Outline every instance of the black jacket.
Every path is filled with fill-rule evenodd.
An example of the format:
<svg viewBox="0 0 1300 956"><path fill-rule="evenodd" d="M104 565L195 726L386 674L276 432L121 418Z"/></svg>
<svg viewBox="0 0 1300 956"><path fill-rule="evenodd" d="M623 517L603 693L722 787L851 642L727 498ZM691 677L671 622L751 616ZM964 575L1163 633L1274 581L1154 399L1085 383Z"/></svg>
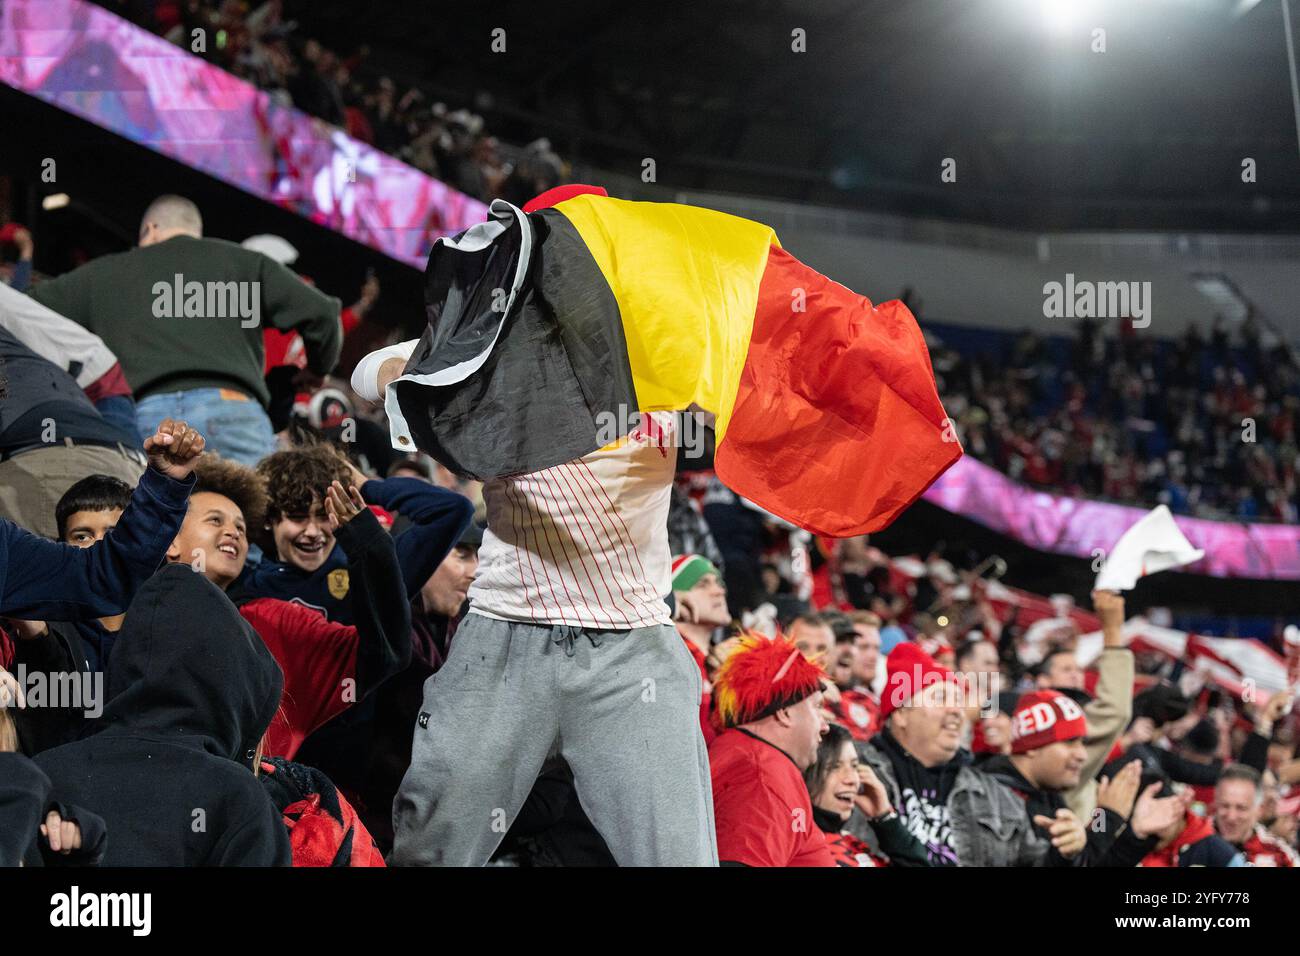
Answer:
<svg viewBox="0 0 1300 956"><path fill-rule="evenodd" d="M32 834L36 834L50 790L50 781L36 766L20 754L0 753L0 866L11 867L19 865Z"/></svg>
<svg viewBox="0 0 1300 956"><path fill-rule="evenodd" d="M71 621L123 613L139 587L157 570L186 516L190 491L197 481L193 475L177 482L151 467L145 470L115 528L101 541L86 549L54 542L31 533L0 517L0 615L22 620Z"/></svg>
<svg viewBox="0 0 1300 956"><path fill-rule="evenodd" d="M55 865L97 865L103 857L106 841L104 821L95 814L50 800L52 782L34 763L21 754L0 752L0 867ZM79 850L66 854L50 852L48 841L40 837L39 828L50 810L57 810L64 821L76 821L81 829L82 845Z"/></svg>
<svg viewBox="0 0 1300 956"><path fill-rule="evenodd" d="M89 725L85 738L41 753L36 759L60 795L103 816L111 839L103 864L113 866L289 865L291 848L281 817L252 772L254 753L279 704L284 680L273 656L223 593L185 563L165 566L141 588L127 612L107 675L108 702L101 719Z"/></svg>
<svg viewBox="0 0 1300 956"><path fill-rule="evenodd" d="M1157 844L1154 836L1139 840L1127 826L1125 819L1109 809L1099 808L1092 819L1084 821L1087 844L1077 857L1067 860L1053 846L1046 860L1048 866L1087 866L1134 867ZM1054 818L1058 809L1069 808L1062 792L1041 790L1032 785L1016 768L1008 755L998 755L982 764L981 769L1008 787L1025 801L1026 812L1031 824L1037 815ZM1050 842L1049 833L1035 824L1038 833Z"/></svg>
<svg viewBox="0 0 1300 956"><path fill-rule="evenodd" d="M29 348L7 330L0 327L0 364L6 384L4 400L0 405L0 451L12 453L20 449L43 445L47 419L56 423L57 439L70 438L78 442L118 443L134 448L139 440L104 419L71 375Z"/></svg>
<svg viewBox="0 0 1300 956"><path fill-rule="evenodd" d="M1197 786L1214 787L1225 766L1221 760L1215 759L1205 763L1199 763L1185 758L1179 754L1161 747L1150 744L1135 744L1124 753L1124 763L1136 757L1141 759L1145 767L1157 768L1172 781ZM1269 739L1253 730L1242 745L1238 761L1262 773L1266 767Z"/></svg>
<svg viewBox="0 0 1300 956"><path fill-rule="evenodd" d="M96 716L96 709L103 706L104 676L89 667L79 626L90 622L47 622L47 634L37 638L14 641L14 669L25 668L26 674L40 674L50 687L61 686L67 693L51 694L51 699L35 706L14 710L13 716L22 752L30 756L77 739L88 716Z"/></svg>

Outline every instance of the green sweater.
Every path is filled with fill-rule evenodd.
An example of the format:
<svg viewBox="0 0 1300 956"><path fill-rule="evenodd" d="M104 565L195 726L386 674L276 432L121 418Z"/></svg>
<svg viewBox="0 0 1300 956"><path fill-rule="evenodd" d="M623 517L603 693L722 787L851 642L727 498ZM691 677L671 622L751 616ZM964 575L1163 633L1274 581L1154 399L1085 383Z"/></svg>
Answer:
<svg viewBox="0 0 1300 956"><path fill-rule="evenodd" d="M299 331L304 341L309 369L323 376L333 369L341 349L340 302L304 283L297 275L263 254L220 239L178 236L153 245L100 257L60 277L42 282L30 291L31 297L100 336L117 357L137 399L151 392L166 392L215 387L235 388L257 398L265 408L270 397L263 379L263 327Z"/></svg>

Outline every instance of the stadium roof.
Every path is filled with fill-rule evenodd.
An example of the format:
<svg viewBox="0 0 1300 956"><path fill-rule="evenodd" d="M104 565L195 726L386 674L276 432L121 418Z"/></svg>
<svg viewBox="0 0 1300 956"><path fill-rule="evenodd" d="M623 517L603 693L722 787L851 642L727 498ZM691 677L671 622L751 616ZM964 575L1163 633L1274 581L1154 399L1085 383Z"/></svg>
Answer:
<svg viewBox="0 0 1300 956"><path fill-rule="evenodd" d="M343 52L363 42L394 79L420 79L451 105L471 105L486 115L490 130L518 142L544 132L567 158L636 177L645 157L655 158L658 181L675 189L715 190L1037 229L1115 228L1294 231L1300 206L1300 161L1280 0L828 0L812 5L791 0L715 0L702 4L500 2L462 5L290 0L286 6L308 34ZM939 179L944 158L957 160L955 184ZM492 29L505 29L506 52L490 51ZM806 53L792 51L794 29L806 30ZM1254 159L1257 182L1242 182L1242 163Z"/></svg>

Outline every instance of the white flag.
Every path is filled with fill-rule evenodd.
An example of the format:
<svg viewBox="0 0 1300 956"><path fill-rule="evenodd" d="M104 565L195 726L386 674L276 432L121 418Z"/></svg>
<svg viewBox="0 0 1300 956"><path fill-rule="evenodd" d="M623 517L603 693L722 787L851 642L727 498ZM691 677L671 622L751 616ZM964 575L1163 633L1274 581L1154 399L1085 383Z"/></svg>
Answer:
<svg viewBox="0 0 1300 956"><path fill-rule="evenodd" d="M1138 579L1149 574L1194 563L1204 557L1204 550L1194 549L1176 524L1167 506L1161 504L1131 526L1118 540L1107 557L1095 584L1097 590L1125 591L1134 588Z"/></svg>

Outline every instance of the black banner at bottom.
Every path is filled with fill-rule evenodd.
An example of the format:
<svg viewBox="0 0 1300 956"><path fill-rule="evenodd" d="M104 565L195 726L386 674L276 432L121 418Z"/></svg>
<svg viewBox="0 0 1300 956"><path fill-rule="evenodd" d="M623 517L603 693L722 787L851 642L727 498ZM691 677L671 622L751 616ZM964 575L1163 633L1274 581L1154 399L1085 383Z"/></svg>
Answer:
<svg viewBox="0 0 1300 956"><path fill-rule="evenodd" d="M431 945L460 927L500 938L548 938L560 920L567 940L599 939L606 928L625 933L630 920L684 920L731 934L752 932L760 943L773 931L813 929L814 912L834 912L839 902L848 922L937 940L954 931L1043 930L1077 939L1136 935L1144 941L1158 940L1162 933L1196 933L1220 943L1242 932L1283 931L1294 924L1295 881L1282 872L1247 869L1094 870L774 870L540 870L489 868L478 870L0 870L6 942L73 940L71 934L126 943L144 939L194 943L261 940L278 925L298 944L314 941L333 945L354 939L382 949L390 932L430 933ZM808 905L814 898L831 907Z"/></svg>

